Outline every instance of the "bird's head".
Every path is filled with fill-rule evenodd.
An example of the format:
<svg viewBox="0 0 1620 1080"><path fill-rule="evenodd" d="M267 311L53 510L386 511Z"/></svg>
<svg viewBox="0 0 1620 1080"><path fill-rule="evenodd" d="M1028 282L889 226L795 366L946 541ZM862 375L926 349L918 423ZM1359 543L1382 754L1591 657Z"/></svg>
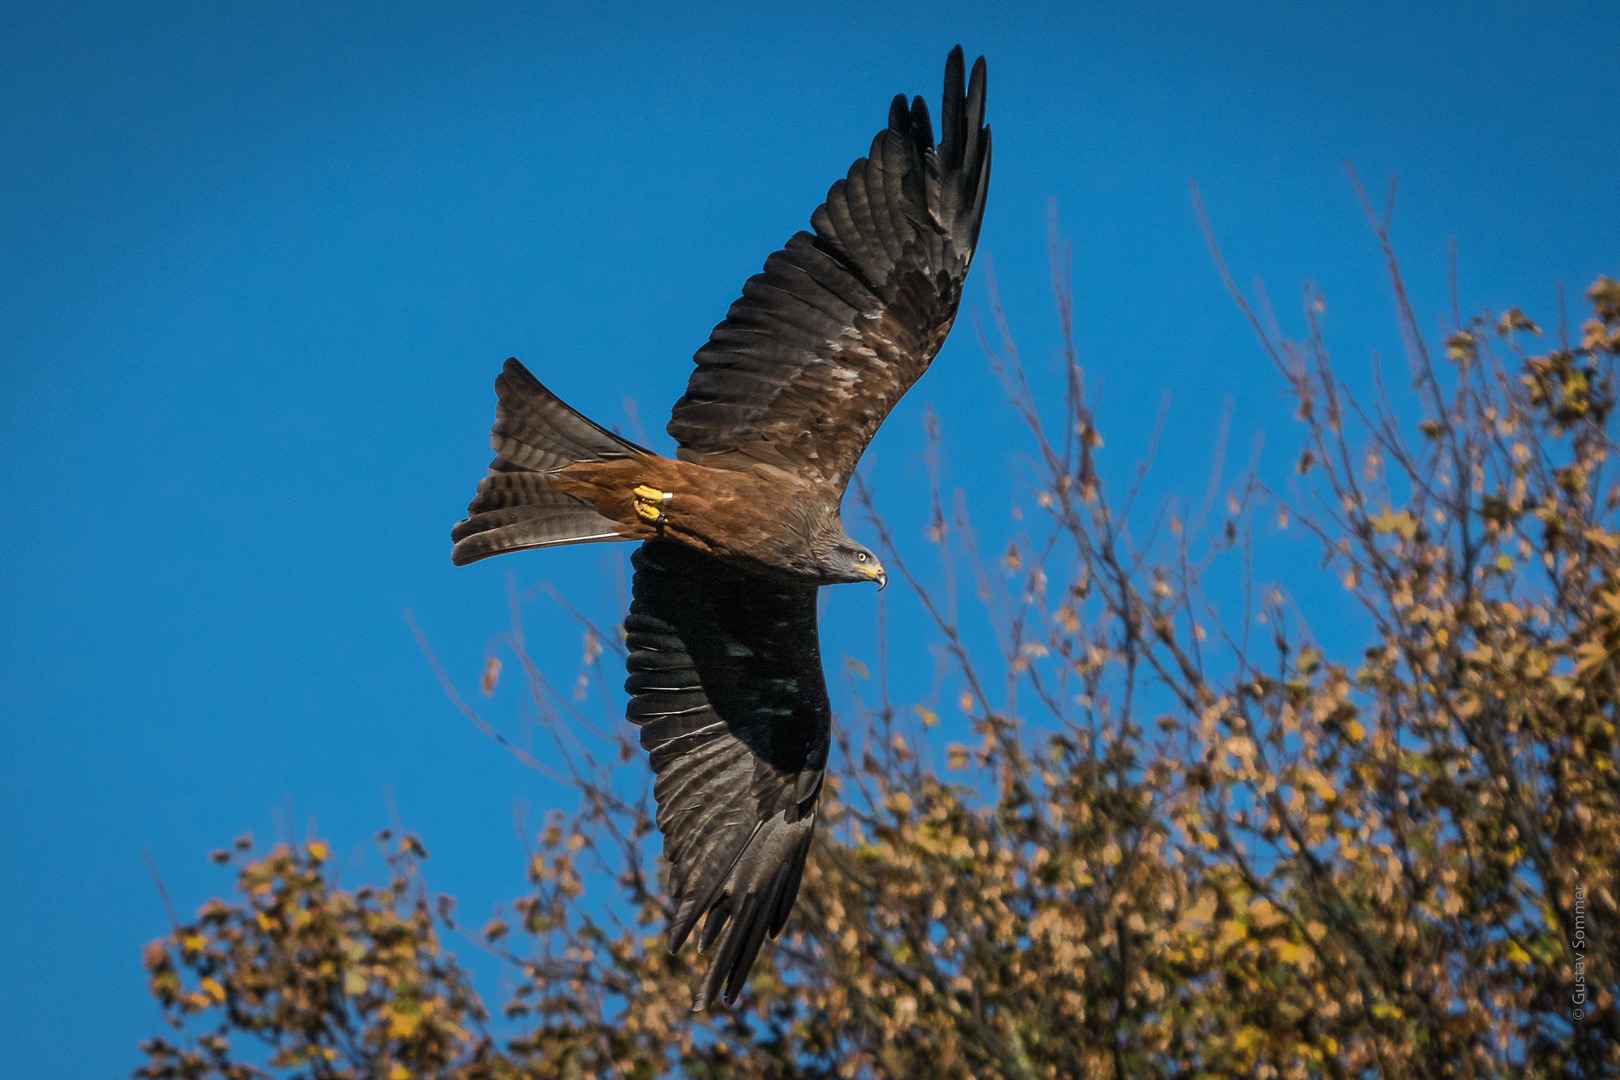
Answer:
<svg viewBox="0 0 1620 1080"><path fill-rule="evenodd" d="M887 585L887 575L876 556L871 550L849 537L839 529L836 535L827 537L816 552L819 572L828 583L853 583L876 581L880 589Z"/></svg>
<svg viewBox="0 0 1620 1080"><path fill-rule="evenodd" d="M876 582L880 590L886 586L887 575L874 553L862 545L852 543L849 547L842 549L841 553L844 557L842 568L848 575L844 580L855 582L870 580Z"/></svg>

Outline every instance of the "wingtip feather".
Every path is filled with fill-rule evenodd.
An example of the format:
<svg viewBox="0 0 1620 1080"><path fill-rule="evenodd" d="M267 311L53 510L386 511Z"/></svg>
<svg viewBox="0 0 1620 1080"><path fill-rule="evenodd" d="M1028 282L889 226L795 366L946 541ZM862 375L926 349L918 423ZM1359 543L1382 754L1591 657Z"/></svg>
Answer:
<svg viewBox="0 0 1620 1080"><path fill-rule="evenodd" d="M888 124L890 129L898 133L907 134L910 127L910 117L907 105L907 100L905 94L897 94L891 101Z"/></svg>
<svg viewBox="0 0 1620 1080"><path fill-rule="evenodd" d="M971 167L978 161L985 134L984 120L987 89L987 70L984 58L980 56L974 63L964 102L965 119L964 126L965 141L962 159L958 164Z"/></svg>
<svg viewBox="0 0 1620 1080"><path fill-rule="evenodd" d="M940 150L943 161L948 169L960 168L966 138L966 128L964 110L964 71L963 52L961 46L957 44L948 55L945 70L942 98Z"/></svg>
<svg viewBox="0 0 1620 1080"><path fill-rule="evenodd" d="M930 113L925 99L919 95L912 100L910 115L910 136L919 153L925 154L934 147L934 136Z"/></svg>

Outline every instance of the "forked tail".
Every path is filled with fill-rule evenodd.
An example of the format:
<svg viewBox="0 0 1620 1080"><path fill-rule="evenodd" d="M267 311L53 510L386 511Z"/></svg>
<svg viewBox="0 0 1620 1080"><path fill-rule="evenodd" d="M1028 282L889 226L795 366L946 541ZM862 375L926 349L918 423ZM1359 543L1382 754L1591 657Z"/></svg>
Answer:
<svg viewBox="0 0 1620 1080"><path fill-rule="evenodd" d="M515 359L508 359L495 383L499 402L490 440L496 456L468 508L468 516L452 528L452 563L462 565L507 551L576 543L625 539L612 521L598 513L588 502L551 487L550 475L565 466L582 461L601 461L648 453L644 449L605 430L563 403Z"/></svg>

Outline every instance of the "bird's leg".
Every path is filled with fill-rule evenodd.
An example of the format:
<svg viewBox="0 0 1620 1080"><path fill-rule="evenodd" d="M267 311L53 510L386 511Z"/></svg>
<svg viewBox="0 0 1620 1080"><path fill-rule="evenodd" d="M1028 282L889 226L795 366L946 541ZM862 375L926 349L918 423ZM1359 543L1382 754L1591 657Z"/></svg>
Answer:
<svg viewBox="0 0 1620 1080"><path fill-rule="evenodd" d="M632 490L635 497L635 512L642 519L654 525L661 525L667 520L663 508L674 499L673 493L665 492L643 484L637 486Z"/></svg>

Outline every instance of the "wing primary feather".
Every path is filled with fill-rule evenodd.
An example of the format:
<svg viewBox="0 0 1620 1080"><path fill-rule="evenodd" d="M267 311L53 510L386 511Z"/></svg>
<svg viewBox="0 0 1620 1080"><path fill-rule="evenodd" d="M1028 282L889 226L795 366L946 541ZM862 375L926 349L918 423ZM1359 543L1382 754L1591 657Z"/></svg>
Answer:
<svg viewBox="0 0 1620 1080"><path fill-rule="evenodd" d="M910 125L910 118L908 113L906 96L898 93L891 102L889 117L889 128L895 132L903 134L907 133Z"/></svg>
<svg viewBox="0 0 1620 1080"><path fill-rule="evenodd" d="M964 61L962 47L958 44L949 52L946 63L942 99L942 115L941 156L946 169L953 170L961 167L966 140L967 121L964 115Z"/></svg>
<svg viewBox="0 0 1620 1080"><path fill-rule="evenodd" d="M976 247L987 196L988 180L991 168L992 144L991 131L988 125L983 128L983 157L970 218L972 225L969 237L969 244Z"/></svg>
<svg viewBox="0 0 1620 1080"><path fill-rule="evenodd" d="M933 129L929 112L925 99L919 95L913 99L911 110L910 134L918 149L919 154L924 155L934 147Z"/></svg>
<svg viewBox="0 0 1620 1080"><path fill-rule="evenodd" d="M705 1008L718 994L727 1006L734 1002L766 937L775 937L785 925L786 916L801 880L814 824L809 820L789 825L774 820L761 829L761 838L740 861L734 875L748 883L748 888L728 893L710 912L699 936L700 951L715 950L694 1000L694 1009Z"/></svg>
<svg viewBox="0 0 1620 1080"><path fill-rule="evenodd" d="M910 139L885 129L874 142L868 168L869 188L873 187L872 178L876 180L876 188L880 194L882 219L879 230L879 236L889 256L891 272L905 261L906 248L914 233L905 211L905 197L904 184Z"/></svg>
<svg viewBox="0 0 1620 1080"><path fill-rule="evenodd" d="M905 167L899 178L900 197L896 204L906 216L913 236L926 242L925 231L936 226L928 210L927 166L928 142L932 142L917 128L917 122L914 117L909 131L901 133L900 139L905 160Z"/></svg>
<svg viewBox="0 0 1620 1080"><path fill-rule="evenodd" d="M983 122L986 100L986 68L984 60L981 56L974 64L966 96L965 106L966 110L965 137L962 164L978 172L979 149L983 133Z"/></svg>

